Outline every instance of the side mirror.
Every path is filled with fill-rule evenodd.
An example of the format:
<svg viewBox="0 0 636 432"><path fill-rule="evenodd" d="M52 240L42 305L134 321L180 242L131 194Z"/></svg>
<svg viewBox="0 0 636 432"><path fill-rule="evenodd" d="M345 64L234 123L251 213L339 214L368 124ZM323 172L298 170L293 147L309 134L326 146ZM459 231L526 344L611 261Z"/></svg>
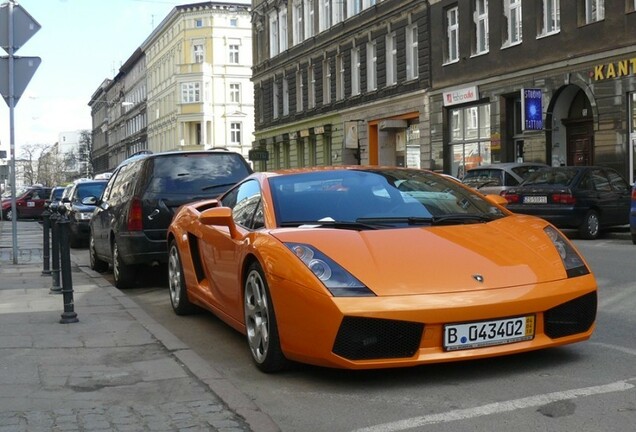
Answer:
<svg viewBox="0 0 636 432"><path fill-rule="evenodd" d="M81 203L84 205L97 205L97 203L98 199L94 196L88 196L83 199L82 199Z"/></svg>
<svg viewBox="0 0 636 432"><path fill-rule="evenodd" d="M485 196L489 201L500 206L506 207L508 203L508 202L505 198L500 195L493 194L489 194Z"/></svg>
<svg viewBox="0 0 636 432"><path fill-rule="evenodd" d="M200 222L205 225L215 225L228 227L232 238L235 239L241 238L239 234L232 216L232 209L225 207L217 207L204 210L199 217Z"/></svg>
<svg viewBox="0 0 636 432"><path fill-rule="evenodd" d="M69 203L71 202L69 198L67 197L64 198L63 197L61 201L64 203Z"/></svg>

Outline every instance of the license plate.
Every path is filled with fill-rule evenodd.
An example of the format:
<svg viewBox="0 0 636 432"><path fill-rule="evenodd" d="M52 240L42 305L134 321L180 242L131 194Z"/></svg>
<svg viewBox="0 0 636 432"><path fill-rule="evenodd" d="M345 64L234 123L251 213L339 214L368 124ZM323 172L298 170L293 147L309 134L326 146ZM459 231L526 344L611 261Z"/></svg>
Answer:
<svg viewBox="0 0 636 432"><path fill-rule="evenodd" d="M547 196L526 196L523 198L523 202L527 204L546 204L547 202Z"/></svg>
<svg viewBox="0 0 636 432"><path fill-rule="evenodd" d="M497 345L508 344L532 339L534 335L535 324L535 315L497 320L458 324L444 325L444 350L451 351L476 348Z"/></svg>

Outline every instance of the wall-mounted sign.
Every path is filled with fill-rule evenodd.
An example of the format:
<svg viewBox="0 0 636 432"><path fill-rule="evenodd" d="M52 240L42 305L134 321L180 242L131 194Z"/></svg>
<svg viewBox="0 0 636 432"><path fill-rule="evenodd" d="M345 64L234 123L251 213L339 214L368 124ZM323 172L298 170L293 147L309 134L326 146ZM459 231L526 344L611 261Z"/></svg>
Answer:
<svg viewBox="0 0 636 432"><path fill-rule="evenodd" d="M522 126L524 130L543 130L542 93L541 89L533 89L521 89L522 109Z"/></svg>
<svg viewBox="0 0 636 432"><path fill-rule="evenodd" d="M636 57L622 60L616 62L598 65L594 66L594 70L590 72L590 76L595 81L627 76L636 74Z"/></svg>
<svg viewBox="0 0 636 432"><path fill-rule="evenodd" d="M443 106L449 106L471 102L477 101L479 98L478 86L471 86L443 93Z"/></svg>
<svg viewBox="0 0 636 432"><path fill-rule="evenodd" d="M267 161L269 158L269 154L267 150L265 149L253 149L249 150L248 155L249 160L254 161Z"/></svg>
<svg viewBox="0 0 636 432"><path fill-rule="evenodd" d="M352 149L357 149L359 146L359 138L358 125L358 121L354 120L355 121L348 121L344 123L345 133L345 148Z"/></svg>
<svg viewBox="0 0 636 432"><path fill-rule="evenodd" d="M324 132L324 126L318 126L314 127L314 134L318 135L319 134L323 134Z"/></svg>
<svg viewBox="0 0 636 432"><path fill-rule="evenodd" d="M307 129L305 129L300 131L300 137L308 137L309 135L309 130Z"/></svg>

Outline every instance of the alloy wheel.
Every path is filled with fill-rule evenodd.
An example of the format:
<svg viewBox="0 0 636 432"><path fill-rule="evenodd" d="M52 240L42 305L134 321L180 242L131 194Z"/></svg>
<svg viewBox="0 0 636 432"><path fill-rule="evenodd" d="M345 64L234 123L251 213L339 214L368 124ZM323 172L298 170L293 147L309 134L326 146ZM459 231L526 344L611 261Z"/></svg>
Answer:
<svg viewBox="0 0 636 432"><path fill-rule="evenodd" d="M258 271L252 269L247 278L245 284L245 297L244 304L247 336L249 346L252 352L254 358L258 363L262 363L267 357L270 339L269 328L269 306L264 283Z"/></svg>

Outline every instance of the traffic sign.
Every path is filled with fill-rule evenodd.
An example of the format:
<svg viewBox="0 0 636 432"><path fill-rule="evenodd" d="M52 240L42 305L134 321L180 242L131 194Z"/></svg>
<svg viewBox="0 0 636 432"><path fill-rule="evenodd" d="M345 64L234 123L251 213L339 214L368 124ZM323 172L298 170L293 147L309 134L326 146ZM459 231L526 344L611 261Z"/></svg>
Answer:
<svg viewBox="0 0 636 432"><path fill-rule="evenodd" d="M21 5L17 4L13 4L13 47L14 53L40 29L41 27ZM9 54L9 26L5 24L9 23L9 3L4 3L0 5L0 46Z"/></svg>
<svg viewBox="0 0 636 432"><path fill-rule="evenodd" d="M15 106L22 95L25 89L41 62L40 57L13 57L14 75L14 83L13 92L14 104ZM0 93L3 97L8 105L10 96L9 91L9 57L4 56L0 58Z"/></svg>

